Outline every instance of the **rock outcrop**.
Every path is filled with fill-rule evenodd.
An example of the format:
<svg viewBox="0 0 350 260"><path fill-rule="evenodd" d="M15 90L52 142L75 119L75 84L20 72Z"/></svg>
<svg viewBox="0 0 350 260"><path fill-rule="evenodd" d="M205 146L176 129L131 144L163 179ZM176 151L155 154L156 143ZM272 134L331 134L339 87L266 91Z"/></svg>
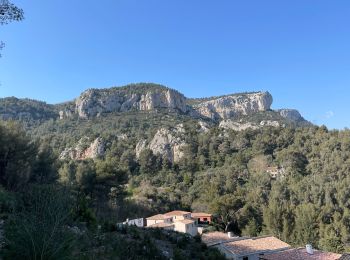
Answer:
<svg viewBox="0 0 350 260"><path fill-rule="evenodd" d="M298 111L294 109L279 109L281 110L277 110L277 111L282 117L292 121L297 121L304 120L304 119Z"/></svg>
<svg viewBox="0 0 350 260"><path fill-rule="evenodd" d="M220 122L219 127L224 129L228 129L238 131L242 131L248 129L257 129L260 127L254 124L249 122L245 123L238 122L231 120L224 120Z"/></svg>
<svg viewBox="0 0 350 260"><path fill-rule="evenodd" d="M271 106L273 98L269 92L257 92L255 93L251 93L231 95L216 98L206 101L200 103L194 106L195 111L202 116L215 120L222 119L228 119L233 118L237 116L244 115L251 115L258 112L263 111L269 110Z"/></svg>
<svg viewBox="0 0 350 260"><path fill-rule="evenodd" d="M163 158L167 158L170 162L174 162L177 163L184 156L183 149L186 145L184 138L185 131L182 124L181 124L172 129L162 128L158 130L152 139L148 144L146 140L140 140L136 146L135 151L138 158L141 152L146 148L151 149L153 153L157 155L161 155Z"/></svg>
<svg viewBox="0 0 350 260"><path fill-rule="evenodd" d="M59 157L62 160L70 159L73 160L78 160L93 159L98 158L104 156L105 152L105 144L101 137L95 139L94 141L87 146L89 139L85 137L85 138L80 139L76 147L67 148L63 151L61 153Z"/></svg>
<svg viewBox="0 0 350 260"><path fill-rule="evenodd" d="M66 109L68 110L63 110L59 111L59 117L62 121L62 119L70 118L72 117L74 113L70 110Z"/></svg>
<svg viewBox="0 0 350 260"><path fill-rule="evenodd" d="M235 121L228 119L229 120L224 120L220 122L219 127L224 129L228 129L236 131L243 131L247 129L254 129L252 130L258 129L262 127L268 127L266 126L275 127L281 127L281 125L278 121L264 120L262 121L258 124L251 122L243 122ZM285 127L285 125L282 125L282 127Z"/></svg>
<svg viewBox="0 0 350 260"><path fill-rule="evenodd" d="M279 127L281 126L279 122L278 121L264 120L260 122L260 126L266 126Z"/></svg>
<svg viewBox="0 0 350 260"><path fill-rule="evenodd" d="M0 119L5 120L20 120L24 121L41 120L39 121L62 119L89 119L113 112L118 113L143 111L152 113L161 111L164 112L169 112L176 117L176 113L190 117L197 120L199 124L198 132L206 132L210 126L214 125L223 120L231 119L236 121L242 119L246 122L258 122L262 120L268 121L262 125L269 125L273 119L281 124L291 124L297 126L312 124L304 119L297 110L289 109L271 110L271 105L273 100L270 92L258 92L235 94L211 98L195 99L188 99L182 94L175 90L157 84L149 83L139 83L125 86L105 89L90 89L83 92L79 97L74 100L54 105L47 104L39 101L27 99L18 99L13 97L7 98L0 98ZM247 126L223 122L222 125L238 129L246 128L251 126ZM278 126L274 122L272 126ZM258 123L256 127L260 127Z"/></svg>
<svg viewBox="0 0 350 260"><path fill-rule="evenodd" d="M203 121L199 121L198 124L199 125L198 132L203 133L207 133L210 129L210 125L207 123Z"/></svg>
<svg viewBox="0 0 350 260"><path fill-rule="evenodd" d="M121 88L103 89L100 90L96 89L90 89L82 93L80 97L75 102L75 110L80 118L87 118L97 116L102 113L111 112L143 111L150 111L160 109L166 109L175 111L179 111L183 113L187 112L188 107L187 106L185 97L177 91L163 87L164 88L147 88L142 91L138 91L137 87L126 89Z"/></svg>

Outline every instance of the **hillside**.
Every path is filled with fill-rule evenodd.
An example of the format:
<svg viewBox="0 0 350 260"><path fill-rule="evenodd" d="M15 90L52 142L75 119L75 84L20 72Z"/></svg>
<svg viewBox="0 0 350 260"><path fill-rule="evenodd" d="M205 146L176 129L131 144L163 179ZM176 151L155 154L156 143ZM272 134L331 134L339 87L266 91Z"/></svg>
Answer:
<svg viewBox="0 0 350 260"><path fill-rule="evenodd" d="M193 118L201 118L215 121L219 121L223 119L235 119L246 116L251 116L257 113L262 112L271 111L272 97L268 92L261 92L230 94L225 96L197 99L189 99L177 91L160 85L149 83L140 83L138 84L133 84L122 87L116 87L105 89L90 89L85 91L73 101L63 103L55 105L50 105L40 101L26 99L8 98L0 99L0 116L4 119L15 119L26 120L79 118L84 119L97 117L103 114L113 113L134 112L138 111L155 112L162 110L179 114L186 115ZM297 117L291 117L290 113L280 112L285 110L273 111L281 116L280 120L286 119L287 121L300 122L305 121L296 110Z"/></svg>
<svg viewBox="0 0 350 260"><path fill-rule="evenodd" d="M312 243L314 247L333 252L343 252L350 249L350 241L348 193L350 161L350 131L330 131L326 128L311 125L294 109L271 110L272 96L267 92L243 93L205 99L194 102L176 91L160 86L140 84L120 88L87 90L75 100L57 105L50 105L30 100L2 99L2 114L10 114L16 122L8 121L9 117L0 124L0 159L0 182L8 195L0 195L1 214L12 216L13 212L12 205L19 199L11 195L21 193L25 202L20 201L16 205L29 205L27 186L39 187L53 184L68 190L72 201L67 207L71 213L68 225L81 225L98 234L98 225L112 226L129 218L144 218L158 213L179 209L197 212L207 212L214 215L212 230L230 230L237 235L254 236L272 234L294 246L303 246L307 243ZM103 234L97 245L107 236L122 237L126 234ZM31 116L19 117L22 110L28 112ZM14 235L13 240L22 232L19 228ZM61 199L62 195L55 195L54 199ZM58 205L50 202L44 205Z"/></svg>

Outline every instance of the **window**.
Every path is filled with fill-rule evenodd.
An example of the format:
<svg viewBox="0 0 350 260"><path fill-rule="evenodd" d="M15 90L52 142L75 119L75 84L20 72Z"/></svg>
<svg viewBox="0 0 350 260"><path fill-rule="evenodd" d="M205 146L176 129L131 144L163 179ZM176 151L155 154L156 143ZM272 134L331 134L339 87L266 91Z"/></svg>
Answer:
<svg viewBox="0 0 350 260"><path fill-rule="evenodd" d="M247 257L243 257L243 260L249 260L249 257L245 256Z"/></svg>
<svg viewBox="0 0 350 260"><path fill-rule="evenodd" d="M206 223L207 219L208 218L203 218L203 222L204 220Z"/></svg>

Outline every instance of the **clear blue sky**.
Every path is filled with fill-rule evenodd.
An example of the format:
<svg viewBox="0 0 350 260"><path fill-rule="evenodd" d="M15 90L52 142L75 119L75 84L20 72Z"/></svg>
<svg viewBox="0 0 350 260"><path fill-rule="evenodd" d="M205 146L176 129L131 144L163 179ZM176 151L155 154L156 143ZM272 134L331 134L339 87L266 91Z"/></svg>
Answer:
<svg viewBox="0 0 350 260"><path fill-rule="evenodd" d="M350 0L344 0L214 0L102 0L98 1L82 0L61 1L55 0L12 0L24 9L26 18L23 22L0 27L0 39L7 43L0 60L0 97L10 96L25 97L43 100L49 103L55 103L73 99L87 88L117 86L134 82L155 82L177 89L189 97L200 97L255 90L269 90L274 96L273 108L296 108L310 121L333 128L350 127Z"/></svg>

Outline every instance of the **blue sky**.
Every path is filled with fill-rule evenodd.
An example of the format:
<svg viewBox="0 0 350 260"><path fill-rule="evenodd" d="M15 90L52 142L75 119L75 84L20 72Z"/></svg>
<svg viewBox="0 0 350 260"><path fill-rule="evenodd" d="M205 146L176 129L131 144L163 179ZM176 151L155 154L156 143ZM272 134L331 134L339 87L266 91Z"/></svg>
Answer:
<svg viewBox="0 0 350 260"><path fill-rule="evenodd" d="M24 9L26 20L0 27L0 39L7 44L0 59L0 97L10 96L25 97L43 100L49 103L56 103L73 99L87 88L116 86L136 82L155 82L177 89L189 97L203 97L244 91L269 90L274 97L273 108L296 108L309 120L317 124L324 124L331 128L350 128L350 1L334 0L285 0L215 0L103 0L99 1L83 0L62 1L54 0L12 0Z"/></svg>

